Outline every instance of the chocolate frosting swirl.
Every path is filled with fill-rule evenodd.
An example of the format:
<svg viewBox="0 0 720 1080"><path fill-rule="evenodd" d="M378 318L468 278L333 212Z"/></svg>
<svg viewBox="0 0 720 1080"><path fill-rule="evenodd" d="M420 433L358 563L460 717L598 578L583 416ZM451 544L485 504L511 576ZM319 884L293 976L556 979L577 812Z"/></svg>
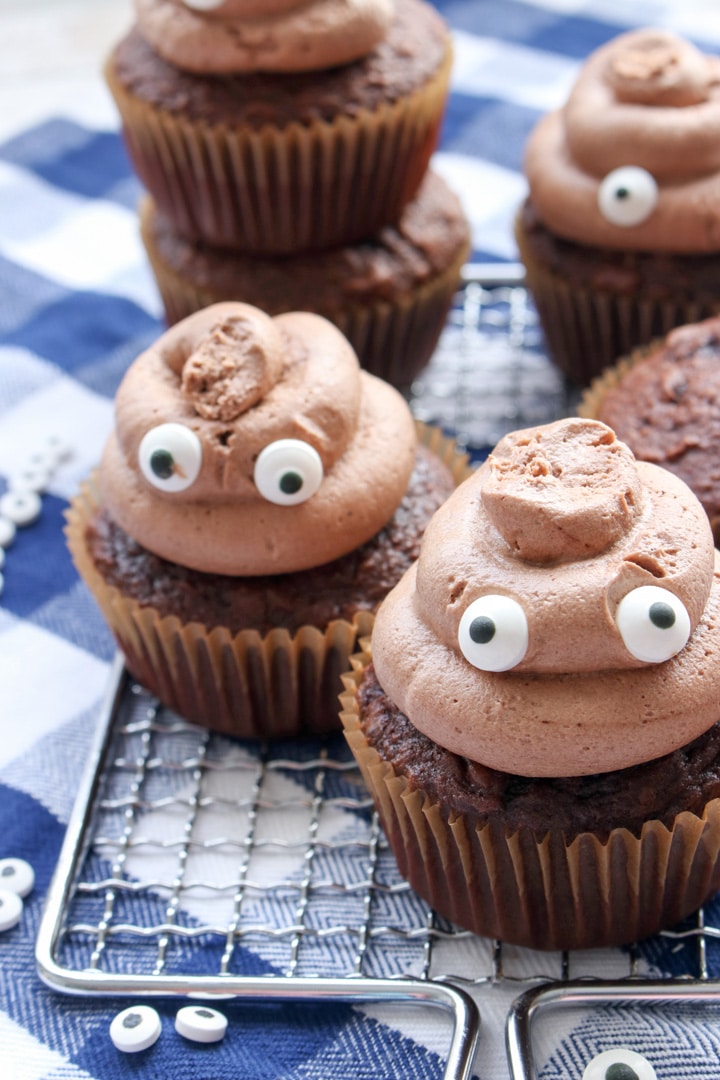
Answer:
<svg viewBox="0 0 720 1080"><path fill-rule="evenodd" d="M231 0L135 0L138 25L142 34L160 56L177 67L196 74L223 75L256 72L297 72L327 69L356 60L368 54L383 39L393 15L393 0Z"/></svg>
<svg viewBox="0 0 720 1080"><path fill-rule="evenodd" d="M573 419L506 436L483 466L450 497L426 529L419 560L385 600L376 619L372 643L375 668L384 691L420 731L445 748L492 769L528 776L582 775L624 768L669 753L709 728L720 716L720 581L709 523L700 504L683 482L657 466L637 461L605 424ZM616 621L619 604L633 589L657 585L683 604L689 617L691 639L678 653L662 663L648 664L630 653ZM511 671L480 671L465 658L459 645L461 618L476 599L497 594L519 603L527 618L528 649Z"/></svg>
<svg viewBox="0 0 720 1080"><path fill-rule="evenodd" d="M290 313L273 318L243 303L223 303L204 309L172 327L130 366L116 395L116 425L103 454L100 476L103 500L114 520L139 543L159 556L197 570L234 575L278 574L319 566L353 550L386 525L403 498L413 467L416 444L414 421L402 396L385 382L361 370L350 344L329 321L309 313ZM296 505L281 505L264 498L257 481L257 461L263 449L293 439L322 463L322 481L313 495ZM145 437L169 424L178 425L196 450L197 473L183 490L163 489L143 472L141 450ZM167 464L167 451L161 451L161 464Z"/></svg>
<svg viewBox="0 0 720 1080"><path fill-rule="evenodd" d="M627 250L682 252L705 252L720 249L720 58L706 56L689 43L663 30L645 29L624 33L592 54L582 68L565 106L541 119L526 146L525 165L532 200L544 224L564 238L583 243ZM624 166L636 166L649 172L658 186L657 203L645 219L631 225L619 225L607 219L598 205L599 186L609 173Z"/></svg>

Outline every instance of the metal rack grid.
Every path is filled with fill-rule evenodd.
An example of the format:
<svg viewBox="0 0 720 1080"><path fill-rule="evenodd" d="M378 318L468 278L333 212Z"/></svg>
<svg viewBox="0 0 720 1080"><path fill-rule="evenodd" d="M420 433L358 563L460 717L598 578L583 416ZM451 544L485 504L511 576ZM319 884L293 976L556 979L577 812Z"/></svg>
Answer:
<svg viewBox="0 0 720 1080"><path fill-rule="evenodd" d="M720 928L705 926L702 910L695 924L665 935L683 946L687 970L674 979L644 979L636 950L627 949L613 982L596 978L589 954L527 954L461 931L442 920L401 879L357 769L341 734L320 741L290 740L268 745L236 742L181 721L130 680L118 658L90 758L49 894L35 950L41 978L54 989L77 994L187 995L285 1000L384 1001L439 1007L449 1012L453 1022L444 1074L447 1080L470 1078L480 1029L477 999L499 985L517 992L506 1025L508 1068L514 1080L535 1078L532 1029L546 1010L582 1004L716 1001L720 987L708 973L707 943L720 937ZM545 360L518 270L469 267L461 303L455 310L436 358L413 392L416 415L457 430L464 445L481 451L512 427L549 420L572 411L572 393ZM525 379L531 384L532 412L524 405Z"/></svg>

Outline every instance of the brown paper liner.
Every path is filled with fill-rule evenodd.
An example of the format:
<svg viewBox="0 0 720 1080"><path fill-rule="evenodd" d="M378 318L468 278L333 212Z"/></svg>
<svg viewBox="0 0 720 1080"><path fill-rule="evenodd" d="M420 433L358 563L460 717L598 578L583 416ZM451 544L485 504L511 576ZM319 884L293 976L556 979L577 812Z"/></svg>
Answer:
<svg viewBox="0 0 720 1080"><path fill-rule="evenodd" d="M351 343L363 368L401 389L406 389L429 361L436 346L460 283L462 268L469 254L469 246L464 245L445 271L392 302L384 300L362 304L349 301L343 311L323 307L323 297L319 294L312 310L335 324ZM150 199L143 199L140 209L141 235L163 302L167 323L171 325L202 308L221 301L247 299L241 291L216 289L198 284L163 260L152 238L149 223L153 208ZM263 309L273 316L295 308L289 296L287 303L275 309L264 304Z"/></svg>
<svg viewBox="0 0 720 1080"><path fill-rule="evenodd" d="M549 356L559 369L579 386L586 386L607 367L636 348L663 336L675 327L707 318L720 312L720 298L679 296L662 299L640 292L634 294L614 293L608 289L588 289L541 264L535 257L525 238L520 220L516 218L515 237L526 274L526 284L538 314Z"/></svg>
<svg viewBox="0 0 720 1080"><path fill-rule="evenodd" d="M449 46L443 62L433 78L412 94L392 104L327 121L254 129L198 122L157 109L128 92L115 75L112 56L105 68L106 79L121 116L126 144L135 169L162 212L182 235L217 246L247 252L284 254L336 246L374 235L382 226L397 219L418 188L436 144L448 91L453 52Z"/></svg>
<svg viewBox="0 0 720 1080"><path fill-rule="evenodd" d="M626 375L636 364L663 347L663 339L658 338L646 345L635 349L628 355L618 359L616 363L608 367L584 389L577 407L578 415L584 418L597 419L607 393L621 383Z"/></svg>
<svg viewBox="0 0 720 1080"><path fill-rule="evenodd" d="M362 652L351 657L353 671L343 676L342 717L346 738L371 794L400 871L418 893L447 919L480 935L538 949L571 949L619 945L639 940L675 924L699 907L720 885L720 799L709 801L702 816L683 810L668 827L656 820L646 822L639 837L620 827L611 831L605 840L585 832L568 841L560 830L539 837L530 829L507 830L502 824L449 810L410 783L367 742L360 723L357 688L370 658L369 641L362 641Z"/></svg>
<svg viewBox="0 0 720 1080"><path fill-rule="evenodd" d="M340 728L338 698L342 689L341 675L349 669L349 659L360 637L370 632L374 615L365 611L358 612L352 621L336 619L323 628L305 625L292 634L280 627L264 635L250 628L233 634L225 627L208 628L199 622L183 623L177 616L161 616L106 583L88 553L85 542L86 528L102 504L95 473L83 486L66 513L66 540L77 570L90 589L116 639L133 677L172 709L189 720L225 734L246 738L268 738L325 733ZM454 441L435 428L418 423L418 438L449 467L457 485L471 473L467 456L458 452Z"/></svg>

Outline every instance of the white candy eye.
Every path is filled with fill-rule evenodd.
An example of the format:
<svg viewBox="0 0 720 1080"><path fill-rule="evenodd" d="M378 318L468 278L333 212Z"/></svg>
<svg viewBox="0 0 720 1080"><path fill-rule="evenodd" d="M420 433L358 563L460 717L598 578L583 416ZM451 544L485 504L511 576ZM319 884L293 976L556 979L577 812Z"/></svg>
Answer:
<svg viewBox="0 0 720 1080"><path fill-rule="evenodd" d="M270 502L280 505L294 505L307 501L319 488L323 479L323 468L321 458L315 449L304 441L292 439L281 439L266 446L259 455L255 463L254 474L255 483L261 495Z"/></svg>
<svg viewBox="0 0 720 1080"><path fill-rule="evenodd" d="M480 670L498 672L511 669L523 659L528 647L528 623L523 609L515 600L503 595L485 595L472 602L463 614L459 625L458 638L461 651L468 662Z"/></svg>
<svg viewBox="0 0 720 1080"><path fill-rule="evenodd" d="M155 1043L161 1034L161 1023L160 1016L154 1008L146 1005L136 1005L125 1009L114 1017L109 1030L110 1038L117 1049L126 1053L136 1053L147 1049Z"/></svg>
<svg viewBox="0 0 720 1080"><path fill-rule="evenodd" d="M690 618L682 601L671 592L656 586L643 586L629 592L619 603L616 613L616 622L626 648L637 659L651 663L661 663L678 653L687 643L691 630Z"/></svg>
<svg viewBox="0 0 720 1080"><path fill-rule="evenodd" d="M601 1052L588 1063L582 1075L582 1080L657 1080L657 1074L650 1062L640 1054L629 1049L620 1047Z"/></svg>
<svg viewBox="0 0 720 1080"><path fill-rule="evenodd" d="M175 1026L179 1034L192 1041L203 1043L210 1043L220 1041L225 1035L227 1028L227 1018L221 1013L214 1009L204 1006L193 1006L182 1007L176 1015Z"/></svg>
<svg viewBox="0 0 720 1080"><path fill-rule="evenodd" d="M146 479L155 487L163 491L176 492L184 490L193 484L199 473L202 461L202 448L199 438L192 430L179 423L166 423L154 428L147 432L141 441L138 454L140 467Z"/></svg>
<svg viewBox="0 0 720 1080"><path fill-rule="evenodd" d="M192 9L201 11L217 9L224 4L225 0L183 0L186 6Z"/></svg>
<svg viewBox="0 0 720 1080"><path fill-rule="evenodd" d="M609 173L601 183L598 192L598 205L601 213L611 224L626 227L640 224L650 216L658 201L658 186L653 176L645 169L634 166L624 166Z"/></svg>

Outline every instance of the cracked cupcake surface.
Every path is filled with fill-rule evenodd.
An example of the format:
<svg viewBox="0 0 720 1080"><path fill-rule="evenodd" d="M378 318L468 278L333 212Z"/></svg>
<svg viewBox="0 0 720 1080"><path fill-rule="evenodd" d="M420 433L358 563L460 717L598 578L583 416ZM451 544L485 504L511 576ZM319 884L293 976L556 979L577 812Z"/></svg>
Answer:
<svg viewBox="0 0 720 1080"><path fill-rule="evenodd" d="M581 776L626 768L671 752L706 731L717 721L720 587L711 531L703 508L683 482L657 466L638 461L605 424L573 418L504 437L482 467L436 513L425 534L419 560L383 602L373 631L373 662L382 690L422 733L442 747L481 765L521 776Z"/></svg>
<svg viewBox="0 0 720 1080"><path fill-rule="evenodd" d="M398 391L362 370L352 349L337 329L323 318L307 313L291 313L273 318L244 303L224 303L203 310L171 328L129 368L116 396L116 426L105 448L99 473L104 503L114 520L141 545L162 558L199 571L235 575L283 574L327 563L366 542L390 520L406 491L415 460L416 440L412 416Z"/></svg>

